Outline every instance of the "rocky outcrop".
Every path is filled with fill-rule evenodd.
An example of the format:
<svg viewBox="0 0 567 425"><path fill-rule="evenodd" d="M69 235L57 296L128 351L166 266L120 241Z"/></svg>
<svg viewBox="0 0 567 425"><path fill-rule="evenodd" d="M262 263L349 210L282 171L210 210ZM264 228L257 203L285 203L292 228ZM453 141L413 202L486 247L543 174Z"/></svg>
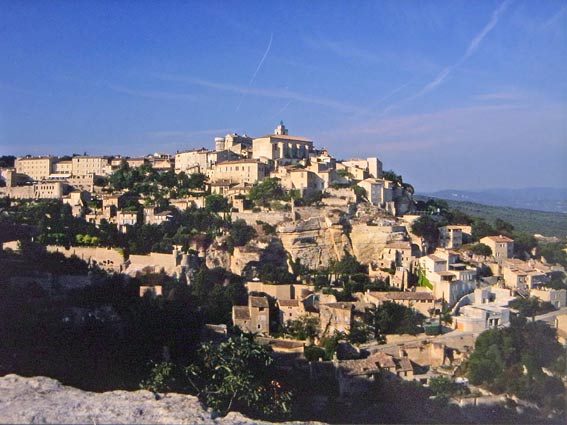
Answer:
<svg viewBox="0 0 567 425"><path fill-rule="evenodd" d="M388 242L407 240L407 234L404 226L394 225L371 225L363 223L353 223L350 235L353 253L361 263L368 264L375 260L379 257L381 252Z"/></svg>
<svg viewBox="0 0 567 425"><path fill-rule="evenodd" d="M264 422L247 418L240 414L232 412L221 418L214 418L211 413L203 408L195 397L181 394L165 394L158 401L152 392L143 390L130 392L126 391L116 391L101 393L88 392L65 386L55 380L44 377L26 378L11 374L0 378L0 423L23 424L67 423L96 424L104 423L109 424L223 424L227 425L250 424L269 424Z"/></svg>
<svg viewBox="0 0 567 425"><path fill-rule="evenodd" d="M289 253L294 260L300 259L302 264L314 269L328 266L331 261L341 259L345 250L351 253L351 247L348 237L344 231L343 227L339 222L331 220L326 220L321 217L313 217L308 219L284 226L278 227L278 236L280 236L284 249Z"/></svg>

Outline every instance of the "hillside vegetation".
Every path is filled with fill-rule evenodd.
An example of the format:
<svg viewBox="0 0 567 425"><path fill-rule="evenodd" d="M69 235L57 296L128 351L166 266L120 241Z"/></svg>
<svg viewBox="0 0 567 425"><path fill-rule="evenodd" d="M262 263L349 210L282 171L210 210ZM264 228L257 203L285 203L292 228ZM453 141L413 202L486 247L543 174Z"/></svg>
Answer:
<svg viewBox="0 0 567 425"><path fill-rule="evenodd" d="M533 234L536 233L548 236L567 237L567 214L561 213L547 212L507 207L491 206L469 202L450 200L445 200L451 208L459 210L470 216L483 218L488 222L493 222L498 218L512 224L517 231L525 232ZM431 197L419 196L415 196L415 200L426 200Z"/></svg>

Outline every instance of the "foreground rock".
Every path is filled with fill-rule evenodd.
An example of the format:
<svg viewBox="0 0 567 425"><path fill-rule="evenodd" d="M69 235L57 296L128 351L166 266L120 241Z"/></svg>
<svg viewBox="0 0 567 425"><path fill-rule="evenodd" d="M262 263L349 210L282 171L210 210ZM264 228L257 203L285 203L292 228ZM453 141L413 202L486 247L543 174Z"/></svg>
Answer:
<svg viewBox="0 0 567 425"><path fill-rule="evenodd" d="M101 393L88 392L63 385L56 380L44 377L26 378L11 374L0 378L0 423L23 424L51 423L116 424L249 424L268 423L249 419L238 413L229 413L226 417L214 419L209 412L203 409L195 397L181 394L167 394L157 401L151 392L142 390L133 392L123 391L116 391Z"/></svg>

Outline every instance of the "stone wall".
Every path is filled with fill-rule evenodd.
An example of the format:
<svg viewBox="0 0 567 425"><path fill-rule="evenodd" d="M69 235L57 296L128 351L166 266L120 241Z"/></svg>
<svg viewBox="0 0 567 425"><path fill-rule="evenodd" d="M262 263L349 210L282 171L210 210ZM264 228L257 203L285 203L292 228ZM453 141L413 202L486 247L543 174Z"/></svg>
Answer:
<svg viewBox="0 0 567 425"><path fill-rule="evenodd" d="M248 225L256 225L258 220L267 223L271 225L276 225L285 221L291 221L291 212L273 211L263 211L261 212L237 212L231 213L232 219L234 221L240 219L244 220Z"/></svg>
<svg viewBox="0 0 567 425"><path fill-rule="evenodd" d="M176 274L180 257L178 252L175 251L170 254L152 252L146 255L130 255L128 261L128 266L125 272L132 275L149 268L154 270L151 271L158 273L163 269L168 275L172 275Z"/></svg>
<svg viewBox="0 0 567 425"><path fill-rule="evenodd" d="M75 255L88 263L96 264L103 269L110 271L120 272L123 271L125 258L122 251L114 248L94 247L71 247L68 249L61 246L49 245L45 248L49 252L59 252L68 257Z"/></svg>

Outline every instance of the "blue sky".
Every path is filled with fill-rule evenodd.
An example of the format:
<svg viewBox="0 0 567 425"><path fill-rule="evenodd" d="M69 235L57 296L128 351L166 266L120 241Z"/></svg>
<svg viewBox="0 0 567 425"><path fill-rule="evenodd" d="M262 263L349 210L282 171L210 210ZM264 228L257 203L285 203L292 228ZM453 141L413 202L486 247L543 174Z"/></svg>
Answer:
<svg viewBox="0 0 567 425"><path fill-rule="evenodd" d="M281 118L293 134L312 138L318 147L327 147L339 158L378 156L387 168L400 173L420 191L451 188L466 189L543 186L567 187L567 1L537 0L495 1L232 1L0 1L0 154L144 154L213 146L213 137L233 131L255 136L271 132Z"/></svg>

